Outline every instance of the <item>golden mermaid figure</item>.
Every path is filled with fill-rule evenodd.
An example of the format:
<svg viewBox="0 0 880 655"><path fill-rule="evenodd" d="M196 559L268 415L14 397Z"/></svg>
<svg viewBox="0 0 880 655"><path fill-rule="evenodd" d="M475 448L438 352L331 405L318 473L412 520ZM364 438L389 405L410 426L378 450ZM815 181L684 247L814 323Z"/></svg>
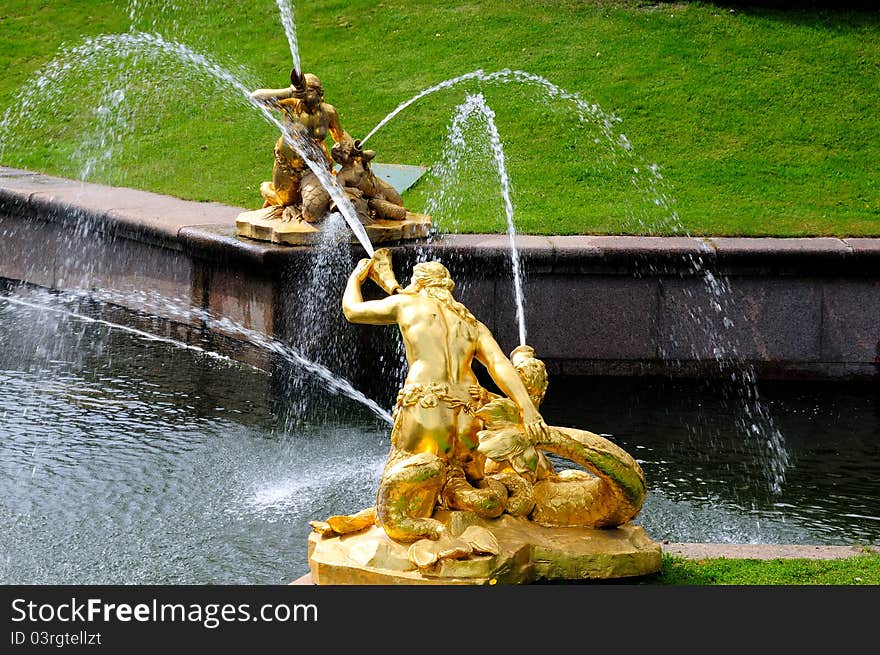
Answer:
<svg viewBox="0 0 880 655"><path fill-rule="evenodd" d="M621 525L637 515L646 496L645 476L635 459L607 439L588 431L547 426L537 408L547 388L546 370L529 346L519 346L508 360L488 329L451 295L455 285L447 269L437 261L415 264L411 283L403 289L394 279L387 249L380 249L372 260L362 259L349 277L342 301L343 312L350 322L378 325L398 324L406 351L408 373L396 401L390 451L378 488L376 506L354 515L332 517L312 524L321 534L345 534L379 524L390 538L404 543L441 538L446 526L433 517L437 509L462 510L490 520L505 513L547 526L609 527ZM474 361L481 362L504 395L491 394L480 386L472 368ZM379 300L364 301L360 287L371 276L390 294ZM543 453L550 452L578 463L582 468L556 472Z"/></svg>
<svg viewBox="0 0 880 655"><path fill-rule="evenodd" d="M301 145L311 151L316 161L332 170L333 162L325 141L329 133L335 143L353 143L353 139L341 126L338 113L334 106L325 102L322 83L318 77L310 73L300 74L294 69L291 74L291 86L279 89L259 89L251 92L251 99L281 113L283 126L287 134L282 134L277 140L274 151L275 158L272 181L261 184L261 193L264 199L264 207L278 206L283 207L301 206L299 218L310 223L320 221L326 212L330 201L329 194L290 142L289 137L302 139Z"/></svg>

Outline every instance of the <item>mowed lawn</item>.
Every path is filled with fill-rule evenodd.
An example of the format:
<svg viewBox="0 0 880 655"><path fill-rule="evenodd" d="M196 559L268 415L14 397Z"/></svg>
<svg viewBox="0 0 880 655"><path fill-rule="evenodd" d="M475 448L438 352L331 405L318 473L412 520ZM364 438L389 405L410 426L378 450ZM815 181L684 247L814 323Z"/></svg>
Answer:
<svg viewBox="0 0 880 655"><path fill-rule="evenodd" d="M404 197L409 209L430 212L440 229L467 232L504 232L506 224L497 159L491 147L489 116L501 141L517 231L530 234L879 235L880 227L880 12L730 8L730 4L517 0L439 3L432 0L312 1L292 4L301 67L321 77L327 102L337 106L344 129L362 139L397 106L439 82L479 70L491 79L474 78L427 95L405 109L367 140L380 162L419 165L429 170ZM259 183L270 178L277 128L245 100L246 89L286 86L292 62L291 48L275 0L54 1L3 0L0 15L0 164L255 209L260 206ZM463 115L463 102L480 94L485 112ZM453 122L463 129L450 136Z"/></svg>

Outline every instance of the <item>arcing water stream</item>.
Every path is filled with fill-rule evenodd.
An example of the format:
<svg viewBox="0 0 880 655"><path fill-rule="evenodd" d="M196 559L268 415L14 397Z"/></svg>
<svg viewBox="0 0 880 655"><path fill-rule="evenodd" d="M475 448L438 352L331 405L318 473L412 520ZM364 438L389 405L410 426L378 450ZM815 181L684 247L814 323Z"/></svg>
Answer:
<svg viewBox="0 0 880 655"><path fill-rule="evenodd" d="M280 15L281 22L288 40L290 48L294 70L298 73L302 72L298 47L298 41L296 35L294 15L292 5L289 0L276 0Z"/></svg>
<svg viewBox="0 0 880 655"><path fill-rule="evenodd" d="M498 177L501 197L503 202L510 248L514 298L520 345L525 345L527 333L525 319L523 283L523 271L516 242L516 232L510 182L502 142L495 120L495 115L482 94L467 94L465 100L457 107L448 132L448 137L442 159L435 169L435 173L443 180L455 180L458 167L463 157L481 147L480 141L468 140L465 133L470 121L480 121L489 140L487 146L491 151ZM426 212L430 214L444 202L450 191L450 183L440 185L438 196L429 198Z"/></svg>
<svg viewBox="0 0 880 655"><path fill-rule="evenodd" d="M180 319L195 318L212 324L227 333L237 335L251 344L280 357L284 361L299 369L304 369L320 382L323 388L332 393L342 395L363 405L386 423L392 424L391 415L366 396L352 387L348 381L334 374L324 366L306 358L293 348L260 332L245 327L225 317L215 317L208 312L183 305L176 306L167 298L146 294L147 299L160 302L166 314L173 315L176 311ZM53 312L86 323L98 324L134 335L139 338L163 343L195 352L219 361L234 362L229 356L169 337L165 337L117 323L93 317L68 309L65 305L75 300L84 300L106 302L134 301L130 293L123 297L118 294L95 292L88 294L55 294L44 296L41 302L32 302L18 298L0 295L0 301L42 312ZM143 302L143 295L137 300Z"/></svg>
<svg viewBox="0 0 880 655"><path fill-rule="evenodd" d="M45 71L19 93L17 104L9 108L0 123L0 155L14 129L51 111L54 102L60 105L65 100L57 88L64 76L104 71L127 83L131 80L126 67L112 64L118 58L150 55L156 58L168 58L209 76L224 90L233 89L240 99L251 105L249 89L233 74L182 44L165 40L161 35L132 31L126 34L100 36L90 39L49 64ZM739 361L731 339L717 330L716 323L699 308L689 309L698 328L704 330L715 345L713 354L720 367L730 370L743 406L739 421L745 436L751 441L763 441L771 487L780 488L789 463L783 437L758 397L754 372ZM567 102L576 122L597 124L605 138L596 142L613 153L631 153L632 147L624 134L615 134L614 125L620 120L541 77L526 72L505 69L491 73L478 70L454 77L425 89L394 109L362 139L362 144L402 111L427 95L468 81L528 84L542 89L547 100L558 98ZM486 122L500 179L500 185L508 223L520 338L524 342L526 337L522 293L522 271L516 246L509 180L494 115L483 98L481 103L469 96L459 113L480 113ZM282 132L327 189L349 227L355 234L368 255L373 253L372 246L350 203L306 136L286 129L265 107L257 106L264 118ZM124 120L126 84L105 86L98 114L100 135L90 146L100 149L106 163L121 138L134 128ZM633 184L657 206L669 212L669 227L672 232L682 232L668 195L660 189L662 177L657 166L633 166ZM729 321L724 309L728 302L729 285L709 270L699 257L692 262L695 273L703 276L711 302L726 329ZM298 68L298 55L292 9L287 1L277 0L294 61L294 68ZM82 170L86 176L100 160L91 159ZM133 17L137 12L138 2L131 4ZM453 124L465 122L456 118Z"/></svg>

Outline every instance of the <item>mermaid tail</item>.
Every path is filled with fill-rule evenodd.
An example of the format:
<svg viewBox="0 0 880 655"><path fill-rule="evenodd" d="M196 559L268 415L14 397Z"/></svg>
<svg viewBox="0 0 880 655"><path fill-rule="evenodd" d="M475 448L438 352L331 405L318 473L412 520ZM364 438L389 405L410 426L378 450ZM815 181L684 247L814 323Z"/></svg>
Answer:
<svg viewBox="0 0 880 655"><path fill-rule="evenodd" d="M572 428L550 427L542 435L532 439L525 433L516 407L510 399L498 397L485 404L475 414L485 422L486 428L478 433L479 451L493 462L490 476L504 483L522 508L532 499L535 507L529 515L534 522L549 526L606 527L620 525L635 517L642 507L647 491L645 476L639 464L624 450L607 439L591 432ZM557 474L542 452L550 452L575 462L587 471L569 470ZM531 497L510 483L517 475L521 481L531 485ZM517 514L517 508L508 507L508 513Z"/></svg>
<svg viewBox="0 0 880 655"><path fill-rule="evenodd" d="M412 542L422 538L437 539L444 530L442 522L430 518L446 479L446 463L435 455L425 452L413 455L393 451L380 480L377 498L377 522L392 539L404 542Z"/></svg>
<svg viewBox="0 0 880 655"><path fill-rule="evenodd" d="M532 520L543 525L554 526L607 527L620 525L634 518L640 511L647 493L646 479L640 466L627 452L607 439L591 432L571 428L551 427L546 436L538 439L535 446L541 450L561 456L577 463L596 477L589 476L579 471L564 471L534 483L535 508L531 515Z"/></svg>

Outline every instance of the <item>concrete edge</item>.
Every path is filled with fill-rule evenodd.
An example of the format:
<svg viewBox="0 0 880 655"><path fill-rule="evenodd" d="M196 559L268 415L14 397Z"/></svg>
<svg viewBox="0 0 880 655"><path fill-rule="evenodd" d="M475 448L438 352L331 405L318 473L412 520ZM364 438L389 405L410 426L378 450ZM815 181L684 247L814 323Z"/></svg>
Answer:
<svg viewBox="0 0 880 655"><path fill-rule="evenodd" d="M17 211L36 219L92 230L100 234L153 244L172 249L180 250L179 233L181 228L193 225L220 225L234 228L235 218L243 209L212 202L189 201L161 194L122 187L115 187L50 176L23 170L0 167L0 207L6 211Z"/></svg>
<svg viewBox="0 0 880 655"><path fill-rule="evenodd" d="M880 554L880 548L871 547L813 545L700 543L664 543L660 546L665 554L680 556L690 560L723 559L753 559L762 560L785 559L840 559L869 554Z"/></svg>
<svg viewBox="0 0 880 655"><path fill-rule="evenodd" d="M222 262L238 259L272 267L297 256L301 248L247 240L235 235L235 217L244 209L215 203L190 201L145 191L83 182L0 166L0 208L22 207L30 215L46 221L65 222L89 219L100 232L177 250L193 250L206 259ZM521 234L515 238L520 257L531 271L579 272L595 267L646 271L673 268L692 272L696 264L799 271L815 271L818 263L827 273L829 268L843 272L880 271L880 237L808 237L624 236L602 235L548 236ZM429 240L388 246L429 246L442 257L446 253L457 255L479 254L487 265L508 266L511 248L507 234L448 234Z"/></svg>

